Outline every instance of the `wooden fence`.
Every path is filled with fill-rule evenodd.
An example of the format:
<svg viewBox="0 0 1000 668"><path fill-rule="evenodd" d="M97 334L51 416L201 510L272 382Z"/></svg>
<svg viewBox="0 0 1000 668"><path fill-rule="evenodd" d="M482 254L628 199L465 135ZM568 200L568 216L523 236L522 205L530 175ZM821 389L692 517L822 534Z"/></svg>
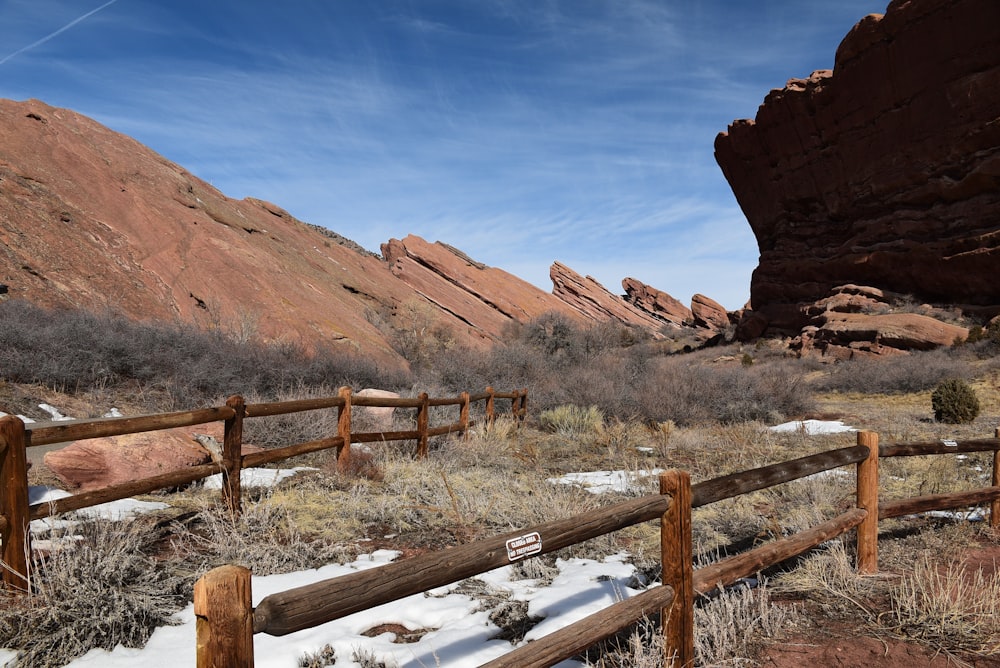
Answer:
<svg viewBox="0 0 1000 668"><path fill-rule="evenodd" d="M608 506L592 512L428 554L269 595L255 609L251 605L250 571L239 566L225 566L209 572L194 586L198 666L253 666L253 634L285 635L412 595L459 581L524 558L532 558L642 522L660 518L662 573L661 584L484 664L488 667L547 667L572 657L645 617L659 614L666 645L664 665L686 668L694 664L694 597L733 583L789 559L856 528L858 573L871 574L878 572L878 519L991 503L991 527L1000 526L1000 429L995 438L879 446L876 432L859 431L856 445L742 472L691 485L687 472L670 470L660 476L660 493ZM812 528L719 561L695 571L692 564L691 509L847 465L856 466L856 507ZM966 453L984 451L994 452L991 487L879 503L879 457Z"/></svg>
<svg viewBox="0 0 1000 668"><path fill-rule="evenodd" d="M344 387L333 397L255 404L246 404L241 396L230 397L224 406L188 411L132 417L28 423L12 416L0 417L0 571L4 585L16 590L28 590L30 559L30 521L99 504L187 484L219 473L223 475L222 493L231 512L238 513L241 505L241 469L255 467L316 451L336 449L338 469L343 470L350 465L351 444L414 439L416 457L426 457L430 437L453 433L464 434L474 423L470 418L470 404L483 402L487 429L491 427L497 414L496 400L511 400L510 413L519 425L527 413L527 389L503 393L488 387L484 393L472 395L466 392L454 398L431 398L425 392L414 398L391 398L354 395L350 388ZM224 421L224 434L221 460L86 492L43 503L28 505L27 448L86 439L193 426ZM248 419L331 408L338 409L337 435L321 439L248 454L242 454L244 420ZM353 433L351 415L354 406L416 409L415 430ZM458 422L436 426L430 426L430 407L458 406Z"/></svg>

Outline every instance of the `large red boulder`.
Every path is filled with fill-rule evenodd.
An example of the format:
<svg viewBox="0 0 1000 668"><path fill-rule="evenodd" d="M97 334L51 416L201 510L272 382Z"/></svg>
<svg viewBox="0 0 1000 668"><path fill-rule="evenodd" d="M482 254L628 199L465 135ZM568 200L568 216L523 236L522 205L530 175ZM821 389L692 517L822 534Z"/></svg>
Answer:
<svg viewBox="0 0 1000 668"><path fill-rule="evenodd" d="M64 448L46 453L43 462L68 489L76 491L87 491L171 472L211 461L210 453L194 440L191 430L174 429L161 431L132 434L74 442Z"/></svg>

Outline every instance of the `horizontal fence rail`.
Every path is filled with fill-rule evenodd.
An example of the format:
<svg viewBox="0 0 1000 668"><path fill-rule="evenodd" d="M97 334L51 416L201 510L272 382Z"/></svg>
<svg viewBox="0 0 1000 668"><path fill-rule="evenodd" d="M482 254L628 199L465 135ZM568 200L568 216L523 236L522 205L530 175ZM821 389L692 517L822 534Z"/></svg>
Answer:
<svg viewBox="0 0 1000 668"><path fill-rule="evenodd" d="M549 522L527 529L470 543L392 563L381 567L339 577L270 595L261 601L254 612L254 632L281 635L308 628L417 593L456 582L511 563L508 542L536 534L532 539L539 549L532 554L540 556L642 522L658 518L669 508L669 496L647 496L595 510L587 515Z"/></svg>
<svg viewBox="0 0 1000 668"><path fill-rule="evenodd" d="M0 578L5 586L27 591L31 555L29 521L157 491L189 484L216 474L223 474L222 494L231 512L239 513L241 501L241 470L323 450L336 450L338 470L345 471L350 464L350 444L414 440L417 457L428 456L428 438L451 434L466 434L475 423L469 417L473 396L466 392L456 397L431 398L425 393L413 398L354 396L350 388L341 388L337 396L266 403L246 404L241 396L230 397L225 406L140 416L25 423L15 416L0 417L0 541L3 551L0 557ZM220 453L211 453L214 461L33 505L28 504L27 451L30 447L194 426L224 422L224 436ZM338 409L337 434L325 438L244 454L242 433L244 420L326 409ZM352 433L351 426L351 406L416 409L416 430ZM510 399L510 413L518 426L526 416L527 389L498 393L491 387L475 395L475 402L484 402L485 428L491 428L497 416L496 399ZM458 421L431 427L429 408L458 406Z"/></svg>
<svg viewBox="0 0 1000 668"><path fill-rule="evenodd" d="M550 666L574 656L644 617L660 614L667 648L663 666L693 666L693 595L704 595L799 555L852 530L857 530L859 573L877 572L877 519L928 510L969 506L1000 499L997 470L993 474L994 487L878 504L878 457L957 452L950 444L909 444L879 447L877 433L859 432L857 445L724 476L691 486L686 473L674 471L661 475L661 494L642 497L589 513L341 577L270 595L228 630L222 620L214 633L248 639L239 650L231 648L229 656L253 656L252 636L255 632L281 635L308 628L420 592L449 584L510 562L503 550L510 542L537 531L541 545L532 558L577 542L660 516L663 551L662 583L483 665L490 668ZM849 465L856 465L857 506L818 525L697 569L691 568L690 535L691 509ZM964 442L958 452L1000 450L1000 429L995 438ZM199 656L199 666L213 665L208 654ZM663 482L671 476L685 484ZM209 626L209 618L199 616L199 622ZM562 539L549 535L555 529Z"/></svg>

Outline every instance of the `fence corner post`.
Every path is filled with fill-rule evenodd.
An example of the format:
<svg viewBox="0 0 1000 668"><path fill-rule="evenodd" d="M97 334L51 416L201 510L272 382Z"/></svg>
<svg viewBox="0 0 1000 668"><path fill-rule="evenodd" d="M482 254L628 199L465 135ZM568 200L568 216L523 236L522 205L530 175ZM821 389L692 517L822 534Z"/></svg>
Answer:
<svg viewBox="0 0 1000 668"><path fill-rule="evenodd" d="M991 501L990 510L990 527L994 530L1000 528L1000 499L995 499ZM995 449L993 453L992 487L1000 487L1000 449ZM994 436L996 439L1000 439L1000 428L996 428Z"/></svg>
<svg viewBox="0 0 1000 668"><path fill-rule="evenodd" d="M27 467L27 439L24 422L15 416L0 417L0 538L2 545L0 556L3 583L13 591L30 591L29 571L31 546L30 542Z"/></svg>
<svg viewBox="0 0 1000 668"><path fill-rule="evenodd" d="M694 665L694 606L691 516L692 493L689 473L681 470L669 470L660 474L660 493L670 495L671 501L669 508L661 517L661 538L662 584L671 586L675 592L670 607L661 611L661 624L665 642L664 665L676 668L689 668Z"/></svg>
<svg viewBox="0 0 1000 668"><path fill-rule="evenodd" d="M417 427L418 435L416 457L421 459L427 457L428 451L429 408L429 396L425 391L419 395L420 406L417 409Z"/></svg>
<svg viewBox="0 0 1000 668"><path fill-rule="evenodd" d="M492 430L495 420L495 389L491 386L487 386L486 390L487 396L487 401L485 410L486 418L486 431Z"/></svg>
<svg viewBox="0 0 1000 668"><path fill-rule="evenodd" d="M528 393L528 388L522 388L520 391L520 403L518 413L518 425L521 425L525 421L527 413Z"/></svg>
<svg viewBox="0 0 1000 668"><path fill-rule="evenodd" d="M338 435L343 441L342 445L337 448L337 469L339 473L343 473L347 471L350 465L351 453L352 405L352 390L349 386L344 386L339 389L338 395L345 401L338 409Z"/></svg>
<svg viewBox="0 0 1000 668"><path fill-rule="evenodd" d="M211 570L194 584L194 609L196 620L197 668L222 668L253 667L253 618L250 571L242 566L228 565Z"/></svg>
<svg viewBox="0 0 1000 668"><path fill-rule="evenodd" d="M243 423L246 411L245 401L242 396L235 395L227 398L226 405L234 411L234 416L225 421L223 449L223 496L229 510L234 517L241 513L241 482Z"/></svg>
<svg viewBox="0 0 1000 668"><path fill-rule="evenodd" d="M470 396L469 392L465 391L460 394L461 400L459 418L461 434L465 440L469 440L469 425L470 403Z"/></svg>
<svg viewBox="0 0 1000 668"><path fill-rule="evenodd" d="M879 438L876 432L860 430L857 434L857 444L868 447L869 456L857 464L857 507L867 511L867 515L857 528L857 570L859 574L874 574L878 572L878 537L879 503L878 495L879 479Z"/></svg>

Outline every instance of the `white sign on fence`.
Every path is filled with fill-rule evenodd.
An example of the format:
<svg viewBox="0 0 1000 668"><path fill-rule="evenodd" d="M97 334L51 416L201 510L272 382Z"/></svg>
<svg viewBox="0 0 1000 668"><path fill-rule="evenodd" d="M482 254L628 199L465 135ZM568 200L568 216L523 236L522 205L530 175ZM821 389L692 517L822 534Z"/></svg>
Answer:
<svg viewBox="0 0 1000 668"><path fill-rule="evenodd" d="M539 533L534 532L529 534L511 539L506 542L508 557L510 562L541 552L542 546L542 541Z"/></svg>

